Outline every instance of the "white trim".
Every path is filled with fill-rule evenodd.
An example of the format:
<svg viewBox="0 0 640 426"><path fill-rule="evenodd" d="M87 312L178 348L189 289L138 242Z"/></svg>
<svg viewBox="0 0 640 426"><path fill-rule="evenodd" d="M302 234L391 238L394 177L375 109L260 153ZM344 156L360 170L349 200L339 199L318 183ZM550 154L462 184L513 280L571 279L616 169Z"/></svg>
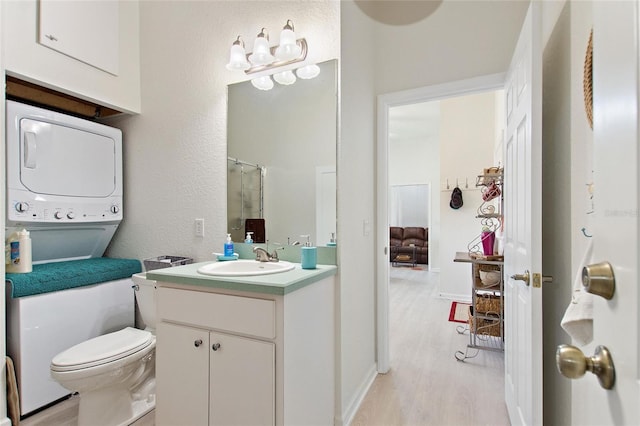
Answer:
<svg viewBox="0 0 640 426"><path fill-rule="evenodd" d="M377 371L376 365L372 365L368 372L365 376L365 380L361 383L347 407L346 411L342 413L341 418L335 420L335 426L350 425L353 420L363 401L378 374Z"/></svg>
<svg viewBox="0 0 640 426"><path fill-rule="evenodd" d="M444 293L440 293L439 292L438 297L442 299L453 300L463 302L471 303L471 295L466 293L462 294Z"/></svg>
<svg viewBox="0 0 640 426"><path fill-rule="evenodd" d="M12 424L11 420L7 417L6 417L0 420L0 426L11 426Z"/></svg>
<svg viewBox="0 0 640 426"><path fill-rule="evenodd" d="M390 366L389 347L389 272L388 249L389 245L388 194L389 189L388 178L389 171L388 166L389 149L388 136L388 116L390 107L437 100L452 97L495 90L504 88L505 73L497 73L468 79L380 95L377 100L377 133L376 156L376 256L376 338L377 345L376 349L378 372L383 374L389 371Z"/></svg>

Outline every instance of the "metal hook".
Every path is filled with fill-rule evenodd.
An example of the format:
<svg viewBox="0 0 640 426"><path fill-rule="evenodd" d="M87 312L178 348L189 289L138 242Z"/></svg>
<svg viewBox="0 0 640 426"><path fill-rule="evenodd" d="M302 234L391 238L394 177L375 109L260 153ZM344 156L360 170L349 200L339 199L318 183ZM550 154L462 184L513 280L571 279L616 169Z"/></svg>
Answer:
<svg viewBox="0 0 640 426"><path fill-rule="evenodd" d="M450 189L448 177L447 180L447 184L446 189L449 190Z"/></svg>
<svg viewBox="0 0 640 426"><path fill-rule="evenodd" d="M581 230L584 236L588 238L592 238L592 235L588 235L586 232L586 228L583 227Z"/></svg>
<svg viewBox="0 0 640 426"><path fill-rule="evenodd" d="M465 189L468 189L468 178L465 178Z"/></svg>

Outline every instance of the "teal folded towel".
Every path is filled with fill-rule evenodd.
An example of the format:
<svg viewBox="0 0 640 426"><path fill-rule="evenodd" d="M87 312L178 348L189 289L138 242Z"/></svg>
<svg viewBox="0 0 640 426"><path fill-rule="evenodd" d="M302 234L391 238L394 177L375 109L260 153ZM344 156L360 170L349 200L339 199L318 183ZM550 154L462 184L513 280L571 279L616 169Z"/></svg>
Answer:
<svg viewBox="0 0 640 426"><path fill-rule="evenodd" d="M142 271L142 266L140 261L136 259L119 259L102 257L88 259L33 265L33 272L21 274L8 273L5 276L6 282L11 285L11 297L15 298L62 290L126 278Z"/></svg>

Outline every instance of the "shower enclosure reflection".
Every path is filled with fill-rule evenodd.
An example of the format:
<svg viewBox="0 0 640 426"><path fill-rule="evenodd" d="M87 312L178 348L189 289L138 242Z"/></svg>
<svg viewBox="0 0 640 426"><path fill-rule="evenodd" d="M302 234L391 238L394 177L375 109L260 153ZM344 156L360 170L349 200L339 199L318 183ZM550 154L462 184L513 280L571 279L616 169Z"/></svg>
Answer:
<svg viewBox="0 0 640 426"><path fill-rule="evenodd" d="M227 168L227 185L228 189L227 204L229 231L232 235L232 240L237 242L244 241L245 231L253 231L253 240L258 243L265 242L265 233L255 229L245 229L246 220L259 219L263 218L264 203L263 194L263 180L265 169L263 166L247 162L237 158L228 157Z"/></svg>

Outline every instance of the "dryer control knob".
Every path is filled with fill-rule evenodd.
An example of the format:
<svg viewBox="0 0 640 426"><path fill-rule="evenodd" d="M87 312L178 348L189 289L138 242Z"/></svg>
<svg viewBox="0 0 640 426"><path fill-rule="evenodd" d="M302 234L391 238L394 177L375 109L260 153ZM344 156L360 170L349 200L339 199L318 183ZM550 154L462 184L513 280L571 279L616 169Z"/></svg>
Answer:
<svg viewBox="0 0 640 426"><path fill-rule="evenodd" d="M24 212L28 210L29 208L29 204L25 202L19 202L15 204L15 207L16 211L20 212Z"/></svg>
<svg viewBox="0 0 640 426"><path fill-rule="evenodd" d="M112 205L110 209L111 213L116 214L120 211L118 210L120 210L118 205Z"/></svg>
<svg viewBox="0 0 640 426"><path fill-rule="evenodd" d="M68 212L67 214L67 218L69 219L73 219L75 218L75 214L72 212Z"/></svg>
<svg viewBox="0 0 640 426"><path fill-rule="evenodd" d="M63 217L63 216L62 212L58 211L57 210L54 214L55 219L62 219Z"/></svg>

